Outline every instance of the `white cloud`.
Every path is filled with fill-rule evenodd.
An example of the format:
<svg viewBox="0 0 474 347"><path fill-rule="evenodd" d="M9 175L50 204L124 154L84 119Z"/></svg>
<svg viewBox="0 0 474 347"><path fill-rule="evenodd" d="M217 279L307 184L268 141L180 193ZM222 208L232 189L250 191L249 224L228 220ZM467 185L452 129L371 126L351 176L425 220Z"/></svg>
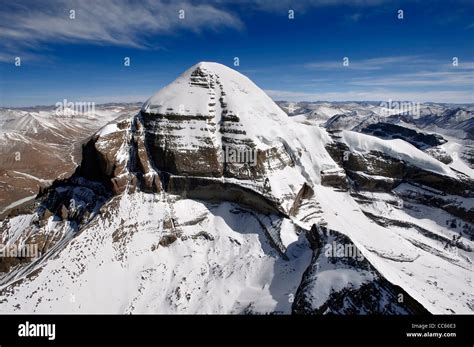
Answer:
<svg viewBox="0 0 474 347"><path fill-rule="evenodd" d="M23 48L54 42L82 42L142 48L150 47L149 39L151 35L172 34L179 30L189 30L195 32L199 32L206 29L228 28L239 29L243 27L241 20L234 15L221 9L208 5L183 1L179 3L159 0L155 1L149 0L133 2L125 0L103 0L99 1L85 0L55 0L53 1L40 1L33 3L15 3L0 11L0 41L3 46L11 50L20 44ZM184 10L184 20L178 17L178 10ZM75 10L75 19L70 18L70 10Z"/></svg>
<svg viewBox="0 0 474 347"><path fill-rule="evenodd" d="M474 62L459 59L459 66L453 66L450 58L443 60L437 60L420 56L393 56L350 61L350 67L343 67L342 62L324 61L305 64L305 68L319 72L319 77L324 77L327 85L351 88L362 87L369 91L376 88L387 90L403 90L409 95L417 96L416 94L405 91L410 88L416 88L422 92L418 98L423 96L441 98L446 95L452 100L472 100L474 96L473 88L474 72ZM321 88L321 83L315 84L315 79L311 79L311 83L305 86ZM433 90L451 90L442 95ZM344 72L344 69L350 69L343 74L336 72ZM354 91L353 97L359 97ZM462 93L455 90L463 90Z"/></svg>
<svg viewBox="0 0 474 347"><path fill-rule="evenodd" d="M348 85L363 86L375 86L420 87L469 87L473 88L474 72L464 70L453 67L451 71L420 72L397 74L391 74L390 76L353 78L348 81Z"/></svg>
<svg viewBox="0 0 474 347"><path fill-rule="evenodd" d="M343 65L343 57L337 60L327 61L321 61L311 62L304 65L307 68L313 70L331 70L340 69L363 70L380 70L389 66L395 66L403 64L408 64L412 66L416 65L429 64L434 62L433 60L414 55L407 55L405 56L399 56L381 57L365 59L352 59L348 56L349 62L348 66Z"/></svg>
<svg viewBox="0 0 474 347"><path fill-rule="evenodd" d="M4 54L5 53L0 53L0 62L14 63L12 62L14 62L14 58L10 55Z"/></svg>
<svg viewBox="0 0 474 347"><path fill-rule="evenodd" d="M290 8L297 10L305 10L309 8L336 6L341 6L366 7L377 6L386 3L395 2L392 0L300 0L296 1L292 0L233 0L239 4L247 3L257 7L258 9L268 11L281 11ZM223 0L228 1L230 0Z"/></svg>

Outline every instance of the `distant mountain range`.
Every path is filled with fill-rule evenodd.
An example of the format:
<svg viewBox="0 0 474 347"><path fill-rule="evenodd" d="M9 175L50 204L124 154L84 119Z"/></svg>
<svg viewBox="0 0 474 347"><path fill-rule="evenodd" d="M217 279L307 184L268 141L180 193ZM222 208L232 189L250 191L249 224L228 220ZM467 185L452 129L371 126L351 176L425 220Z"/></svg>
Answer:
<svg viewBox="0 0 474 347"><path fill-rule="evenodd" d="M81 160L81 144L96 131L112 120L123 114L129 114L137 112L141 105L131 104L109 104L96 106L94 114L76 114L69 112L62 112L58 114L56 106L26 108L22 109L10 109L0 108L0 189L1 193L0 202L0 216L9 206L14 207L19 202L33 200L41 188L50 185L55 179L67 177L73 173L76 167Z"/></svg>

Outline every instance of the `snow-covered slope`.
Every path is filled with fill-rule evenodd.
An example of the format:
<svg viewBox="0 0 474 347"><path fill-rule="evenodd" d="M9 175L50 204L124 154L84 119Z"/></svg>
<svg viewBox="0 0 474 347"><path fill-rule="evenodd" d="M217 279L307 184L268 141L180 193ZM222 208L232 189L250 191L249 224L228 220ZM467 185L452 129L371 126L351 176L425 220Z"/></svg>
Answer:
<svg viewBox="0 0 474 347"><path fill-rule="evenodd" d="M378 151L390 157L405 161L418 167L426 170L435 172L439 174L454 177L455 173L445 164L428 155L407 142L400 139L388 140L383 140L376 137L355 132L349 131L343 131L341 134L343 141L353 150L362 153L366 153L372 151Z"/></svg>
<svg viewBox="0 0 474 347"><path fill-rule="evenodd" d="M297 230L289 223L287 232L292 234L295 239L291 259L284 261L270 244L260 223L265 221L265 217L241 211L238 206L228 203L214 204L163 196L137 193L123 195L112 200L101 208L110 210L111 216L99 215L63 249L57 251L53 259L43 262L43 269L27 289L18 291L2 308L3 312L18 307L23 312L90 312L127 313L131 312L192 313L291 312L290 296L294 296L303 272L312 257L304 235L296 235ZM48 288L46 294L42 288Z"/></svg>

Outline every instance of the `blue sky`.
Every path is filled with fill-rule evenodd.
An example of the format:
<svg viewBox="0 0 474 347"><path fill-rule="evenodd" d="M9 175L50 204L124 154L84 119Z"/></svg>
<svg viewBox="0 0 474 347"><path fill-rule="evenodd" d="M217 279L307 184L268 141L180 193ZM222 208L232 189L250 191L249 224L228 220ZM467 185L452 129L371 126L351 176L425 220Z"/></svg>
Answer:
<svg viewBox="0 0 474 347"><path fill-rule="evenodd" d="M107 0L100 1L40 0L32 1L1 2L0 11L0 106L10 107L54 104L59 101L118 102L142 101L173 80L182 72L199 61L215 61L232 67L248 76L274 99L295 101L400 100L447 102L474 102L474 0L443 1L345 0L296 1L275 0L143 1ZM124 66L124 57L130 57L131 66ZM294 10L294 19L287 18L289 9ZM15 66L15 57L21 57L21 66ZM240 66L234 66L234 56L239 58ZM344 57L349 58L349 66L342 65ZM458 58L458 66L453 66L453 57ZM403 10L403 19L398 19L399 10ZM71 10L75 10L75 19L70 18ZM179 18L180 10L184 10L184 19Z"/></svg>

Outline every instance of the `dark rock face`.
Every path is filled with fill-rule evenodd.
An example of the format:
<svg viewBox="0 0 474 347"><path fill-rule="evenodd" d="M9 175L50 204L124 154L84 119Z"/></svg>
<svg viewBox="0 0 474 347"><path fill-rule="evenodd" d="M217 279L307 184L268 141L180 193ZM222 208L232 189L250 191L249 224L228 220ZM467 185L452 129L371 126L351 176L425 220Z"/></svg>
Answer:
<svg viewBox="0 0 474 347"><path fill-rule="evenodd" d="M344 143L336 142L326 146L327 151L338 164L344 169L347 176L352 181L352 185L357 189L373 191L390 191L399 184L405 176L405 163L399 160L389 157L382 153L374 151L363 156L357 153L352 153Z"/></svg>
<svg viewBox="0 0 474 347"><path fill-rule="evenodd" d="M370 153L363 155L356 153L352 153L346 154L346 160L343 160L343 165L346 170L363 172L369 175L383 176L394 179L402 179L405 175L405 163L397 159L387 156L383 153L372 151Z"/></svg>
<svg viewBox="0 0 474 347"><path fill-rule="evenodd" d="M108 176L103 170L103 168L108 166L108 164L96 149L95 144L98 138L96 137L87 142L83 147L82 155L83 159L81 165L78 169L77 173L83 177L91 180L98 181L105 181L110 178L110 172Z"/></svg>
<svg viewBox="0 0 474 347"><path fill-rule="evenodd" d="M412 183L424 185L438 190L444 193L458 195L464 197L473 197L474 191L473 193L474 184L473 180L466 176L459 173L457 179L450 177L419 169L412 166L407 166L406 181Z"/></svg>
<svg viewBox="0 0 474 347"><path fill-rule="evenodd" d="M434 148L429 148L425 150L425 153L429 154L431 156L441 162L445 164L449 164L453 162L453 158L445 151L440 147L432 147Z"/></svg>
<svg viewBox="0 0 474 347"><path fill-rule="evenodd" d="M159 244L160 246L167 247L169 246L177 240L177 236L172 234L173 235L164 235L160 241Z"/></svg>
<svg viewBox="0 0 474 347"><path fill-rule="evenodd" d="M332 169L334 170L324 170L320 172L321 176L321 184L324 186L329 186L340 189L345 191L348 190L349 184L348 186L347 176L344 170L336 170Z"/></svg>
<svg viewBox="0 0 474 347"><path fill-rule="evenodd" d="M390 191L400 184L401 180L388 177L380 176L371 176L362 172L358 171L347 171L347 176L352 180L354 184L357 189L362 190L377 192L377 191L384 192Z"/></svg>
<svg viewBox="0 0 474 347"><path fill-rule="evenodd" d="M90 139L83 147L83 155L80 167L77 169L75 175L94 181L98 181L102 183L108 188L112 190L117 194L123 191L125 187L126 181L121 175L125 174L127 169L125 160L118 160L119 153L126 145L127 151L131 150L128 147L129 141L127 137L127 132L130 128L130 120L123 120L117 124L118 131L102 136L97 135Z"/></svg>
<svg viewBox="0 0 474 347"><path fill-rule="evenodd" d="M435 134L427 134L410 129L399 125L380 122L382 123L371 124L361 130L362 133L372 135L384 139L402 139L420 149L424 149L440 145L447 142L441 135Z"/></svg>
<svg viewBox="0 0 474 347"><path fill-rule="evenodd" d="M180 195L187 198L211 201L228 201L237 203L241 205L252 209L261 213L276 213L282 216L284 213L279 206L278 202L273 201L258 193L252 190L239 185L210 179L187 176L175 176L173 175L168 178L165 190L169 193Z"/></svg>
<svg viewBox="0 0 474 347"><path fill-rule="evenodd" d="M337 163L345 170L347 175L354 183L355 188L363 190L376 191L390 191L403 182L412 183L418 185L422 185L436 189L447 194L453 194L465 197L472 197L474 193L473 191L474 183L470 178L462 174L458 174L456 178L442 175L415 167L401 160L393 158L377 151L372 151L363 155L351 152L345 144L336 141L336 143L328 144L326 148L328 152Z"/></svg>
<svg viewBox="0 0 474 347"><path fill-rule="evenodd" d="M87 222L89 216L97 212L100 208L111 196L111 192L104 187L101 183L87 180L82 177L74 176L68 179L55 181L51 187L38 196L40 203L37 209L38 219L35 224L39 225L43 225L46 219L52 216L56 216L64 221L75 222L79 229L82 224Z"/></svg>
<svg viewBox="0 0 474 347"><path fill-rule="evenodd" d="M110 197L110 192L100 183L87 180L76 176L68 179L55 181L52 186L44 190L38 195L34 210L36 212L31 222L31 224L15 243L14 246L20 249L20 245L35 245L38 253L38 257L52 249L59 242L63 241L67 236L68 229L76 233L93 218L99 213L100 208ZM18 256L6 257L0 257L0 272L9 272L12 266L21 265L26 265L37 258L31 257L25 257L20 254ZM0 238L0 245L5 244L9 241L8 237L12 235L7 234L9 220L6 219L0 222L0 235L7 237L4 239ZM59 232L51 234L47 227L48 219L52 216L55 222L59 222L64 226Z"/></svg>
<svg viewBox="0 0 474 347"><path fill-rule="evenodd" d="M314 196L314 192L312 188L306 183L304 183L297 195L290 210L290 215L295 216L297 213L304 200L310 199Z"/></svg>
<svg viewBox="0 0 474 347"><path fill-rule="evenodd" d="M149 150L148 153L153 165L159 170L168 172L174 174L184 174L200 176L217 177L221 176L223 171L222 165L219 160L217 150L212 139L216 131L216 127L212 116L197 116L142 114L143 124L145 131L145 144ZM196 148L192 149L182 148L184 135L179 135L180 130L186 129L190 127L194 127L200 129L205 129L207 136L198 139L194 138L200 145Z"/></svg>

